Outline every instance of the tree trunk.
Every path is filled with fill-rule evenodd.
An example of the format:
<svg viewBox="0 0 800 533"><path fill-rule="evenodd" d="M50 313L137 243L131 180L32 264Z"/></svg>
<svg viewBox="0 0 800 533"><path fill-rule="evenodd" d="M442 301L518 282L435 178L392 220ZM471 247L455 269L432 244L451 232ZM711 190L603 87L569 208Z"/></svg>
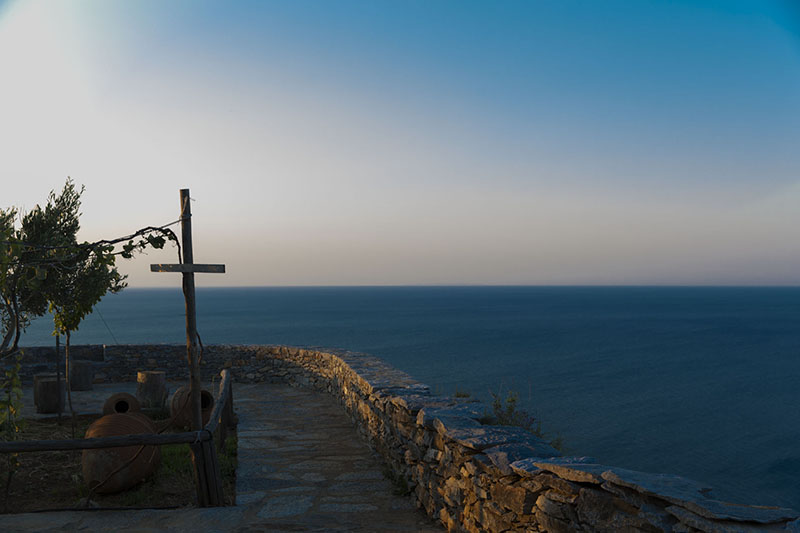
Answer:
<svg viewBox="0 0 800 533"><path fill-rule="evenodd" d="M56 372L57 380L60 385L61 381L61 369L60 346L60 334L56 334L56 339L55 351L56 359L55 358L56 366ZM60 427L62 420L63 402L61 402L58 411L58 423Z"/></svg>
<svg viewBox="0 0 800 533"><path fill-rule="evenodd" d="M70 383L70 347L71 333L68 329L66 332L65 359L66 375L66 382ZM66 387L69 407L71 415L71 430L72 438L75 438L77 426L76 415L72 404L70 387Z"/></svg>

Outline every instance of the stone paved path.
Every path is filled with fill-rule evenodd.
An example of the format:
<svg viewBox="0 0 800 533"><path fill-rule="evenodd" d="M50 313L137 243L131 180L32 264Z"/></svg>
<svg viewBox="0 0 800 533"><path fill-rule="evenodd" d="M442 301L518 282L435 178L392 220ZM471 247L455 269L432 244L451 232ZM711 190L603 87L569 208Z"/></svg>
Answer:
<svg viewBox="0 0 800 533"><path fill-rule="evenodd" d="M327 530L336 528L349 531L441 531L421 512L416 510L410 497L400 497L393 494L393 485L383 476L381 463L358 437L350 421L328 395L303 389L288 388L282 385L239 385L236 394L239 409L239 450L240 466L237 472L237 502L255 503L253 524L263 522L255 531L289 530L300 523L305 527Z"/></svg>
<svg viewBox="0 0 800 533"><path fill-rule="evenodd" d="M410 497L393 495L393 485L383 476L381 462L361 440L340 406L326 394L282 385L260 384L234 386L236 411L239 417L239 467L237 471L237 507L167 511L113 511L37 513L0 516L0 531L183 531L194 529L199 531L276 532L314 531L369 532L439 532L444 531L415 508Z"/></svg>

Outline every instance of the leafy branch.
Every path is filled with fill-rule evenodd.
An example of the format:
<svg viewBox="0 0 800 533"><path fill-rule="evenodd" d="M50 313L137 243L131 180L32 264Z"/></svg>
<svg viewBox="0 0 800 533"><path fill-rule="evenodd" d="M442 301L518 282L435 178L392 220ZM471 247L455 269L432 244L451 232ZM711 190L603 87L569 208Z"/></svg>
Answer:
<svg viewBox="0 0 800 533"><path fill-rule="evenodd" d="M33 318L52 312L54 323L54 334L66 336L66 378L69 383L71 333L77 330L80 324L105 294L118 292L126 287L125 276L120 274L116 266L117 256L128 259L150 247L161 250L168 241L176 245L180 262L181 252L177 236L170 227L179 221L161 226L148 226L125 236L91 242L78 243L77 234L80 228L80 199L85 187L78 188L69 177L61 192L51 191L44 207L37 205L34 209L20 217L17 227L18 212L15 208L0 211L0 324L3 328L0 343L0 362L17 353L21 335ZM67 386L74 436L75 420L70 391Z"/></svg>
<svg viewBox="0 0 800 533"><path fill-rule="evenodd" d="M181 248L176 234L170 227L180 222L176 221L160 226L148 226L125 236L91 242L78 243L80 197L85 188L77 188L69 178L60 194L51 191L45 207L38 206L20 218L21 224L16 226L18 211L13 208L0 211L0 321L2 328L0 339L0 361L17 351L20 337L32 319L50 311L61 316L55 319L56 333L65 333L67 329L74 331L82 319L107 292L118 292L126 286L125 277L119 274L115 262L117 255L127 259L149 248L162 249L168 241L177 247L179 263L181 259ZM79 313L74 303L76 299L82 300Z"/></svg>

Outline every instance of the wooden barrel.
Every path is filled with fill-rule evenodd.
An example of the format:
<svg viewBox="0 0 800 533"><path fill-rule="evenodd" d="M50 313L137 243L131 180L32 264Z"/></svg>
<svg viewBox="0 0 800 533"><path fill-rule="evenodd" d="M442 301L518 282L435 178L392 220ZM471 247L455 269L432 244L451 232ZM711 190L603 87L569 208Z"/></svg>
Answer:
<svg viewBox="0 0 800 533"><path fill-rule="evenodd" d="M84 481L96 494L107 494L119 492L138 485L152 475L161 459L158 446L127 446L114 448L83 450L82 455L82 470ZM85 438L89 438L148 433L155 433L154 424L141 412L108 414L92 423L87 430Z"/></svg>
<svg viewBox="0 0 800 533"><path fill-rule="evenodd" d="M136 397L128 393L120 392L122 393L115 393L106 400L103 407L103 414L108 415L118 413L126 413L137 412L141 410L141 407Z"/></svg>
<svg viewBox="0 0 800 533"><path fill-rule="evenodd" d="M137 373L137 386L136 397L142 407L145 408L163 409L166 405L166 401L168 396L168 391L166 383L166 375L164 371L141 371Z"/></svg>
<svg viewBox="0 0 800 533"><path fill-rule="evenodd" d="M173 422L173 426L178 428L191 429L191 413L190 390L189 385L184 385L176 390L172 397L170 404L170 412ZM202 421L203 425L207 424L214 406L214 396L208 391L202 388L201 393L201 405Z"/></svg>
<svg viewBox="0 0 800 533"><path fill-rule="evenodd" d="M39 373L34 375L33 380L33 384L34 404L38 406L38 382L41 380L50 378L55 379L57 378L58 374L54 372L53 373L47 372L45 373ZM63 375L62 380L63 382Z"/></svg>
<svg viewBox="0 0 800 533"><path fill-rule="evenodd" d="M34 391L35 402L37 413L56 413L63 412L65 404L66 384L62 378L59 382L55 376L35 376Z"/></svg>
<svg viewBox="0 0 800 533"><path fill-rule="evenodd" d="M92 390L93 386L94 372L94 367L92 361L78 360L72 360L70 363L70 391L83 391Z"/></svg>

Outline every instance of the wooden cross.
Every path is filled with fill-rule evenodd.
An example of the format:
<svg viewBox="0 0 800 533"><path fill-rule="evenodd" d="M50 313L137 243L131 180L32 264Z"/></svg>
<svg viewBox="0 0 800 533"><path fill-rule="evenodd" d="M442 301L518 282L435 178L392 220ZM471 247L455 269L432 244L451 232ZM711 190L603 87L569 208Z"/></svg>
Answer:
<svg viewBox="0 0 800 533"><path fill-rule="evenodd" d="M181 216L182 264L151 264L151 272L181 272L183 279L183 291L185 299L186 320L187 357L190 374L191 429L198 432L203 426L201 410L201 389L199 361L198 339L196 325L195 289L194 273L225 273L225 264L193 264L191 224L191 210L189 189L180 189ZM204 466L204 452L197 446L192 448L193 461L195 468L195 481L198 487L198 496L205 493L207 497L200 497L200 505L223 505L218 501L221 496L221 481L218 473L208 471ZM208 453L214 455L213 442Z"/></svg>
<svg viewBox="0 0 800 533"><path fill-rule="evenodd" d="M198 360L194 273L225 273L225 265L218 264L214 265L193 264L193 256L191 222L191 210L189 189L180 189L180 196L181 213L180 217L181 225L182 255L182 264L150 264L151 272L181 272L183 277L183 290L185 299L186 321L187 356L190 372L190 393L192 409L192 430L196 431L202 429L199 360Z"/></svg>

